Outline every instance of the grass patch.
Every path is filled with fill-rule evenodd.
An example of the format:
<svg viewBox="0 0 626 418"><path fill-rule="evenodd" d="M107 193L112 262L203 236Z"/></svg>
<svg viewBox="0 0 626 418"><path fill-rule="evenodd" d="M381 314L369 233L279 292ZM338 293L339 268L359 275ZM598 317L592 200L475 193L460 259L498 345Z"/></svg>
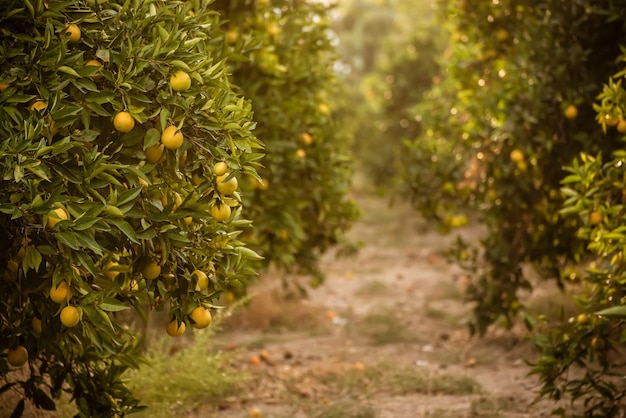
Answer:
<svg viewBox="0 0 626 418"><path fill-rule="evenodd" d="M233 355L212 351L212 333L207 330L195 333L192 344L175 352L172 337L165 337L155 340L146 353L148 364L129 374L128 383L142 404L149 408L135 415L138 417L162 417L183 416L202 404L216 403L220 399L235 393L239 384L249 378L228 365Z"/></svg>
<svg viewBox="0 0 626 418"><path fill-rule="evenodd" d="M397 316L396 310L388 309L381 309L370 313L364 317L357 331L368 338L374 345L380 345L404 342L412 342L416 341L416 336L408 330L407 326L403 324Z"/></svg>
<svg viewBox="0 0 626 418"><path fill-rule="evenodd" d="M401 370L396 370L391 377L393 386L396 393L403 395L413 393L457 395L474 394L481 390L480 384L470 377L462 375L448 373L444 374L433 373L422 369L403 369Z"/></svg>
<svg viewBox="0 0 626 418"><path fill-rule="evenodd" d="M482 391L480 384L470 377L461 374L445 373L439 373L415 367L401 367L388 363L380 363L376 365L319 376L320 381L326 385L336 388L337 392L347 396L358 396L370 393L388 393L394 395L405 395L413 393L444 395L460 395L475 394Z"/></svg>
<svg viewBox="0 0 626 418"><path fill-rule="evenodd" d="M355 295L360 296L374 296L382 294L388 292L388 286L384 282L377 280L371 280L366 282L362 285L356 290Z"/></svg>
<svg viewBox="0 0 626 418"><path fill-rule="evenodd" d="M325 409L311 416L314 418L376 418L377 414L375 410L370 405L363 405L356 402L340 402L329 406Z"/></svg>

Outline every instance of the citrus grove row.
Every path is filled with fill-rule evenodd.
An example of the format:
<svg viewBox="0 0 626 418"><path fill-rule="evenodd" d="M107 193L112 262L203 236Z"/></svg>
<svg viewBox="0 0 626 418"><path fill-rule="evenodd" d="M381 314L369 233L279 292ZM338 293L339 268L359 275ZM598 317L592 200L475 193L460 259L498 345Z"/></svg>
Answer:
<svg viewBox="0 0 626 418"><path fill-rule="evenodd" d="M82 416L120 416L137 409L139 404L122 380L124 372L139 365L140 336L133 335L124 320L123 311L135 312L145 319L151 310L164 311L169 318L163 332L175 337L210 325L213 315L224 303L244 294L249 280L273 263L285 272L306 272L319 284L318 256L332 246L344 243L343 234L357 215L355 207L346 197L350 173L349 136L340 128L329 99L336 94L336 81L331 66L335 57L328 34L327 8L295 0L251 1L170 1L156 0L67 2L35 0L7 0L0 10L0 229L4 238L0 243L0 391L14 390L23 399L14 406L14 416L19 416L29 401L39 408L54 409L56 400L66 391Z"/></svg>
<svg viewBox="0 0 626 418"><path fill-rule="evenodd" d="M532 370L541 383L539 395L569 402L553 411L560 416L619 417L626 411L623 354L626 282L625 185L626 93L623 86L626 67L624 48L626 1L620 0L610 2L543 0L521 2L506 0L443 0L430 3L435 24L426 21L420 30L405 31L406 44L423 46L405 54L392 54L366 72L365 97L374 102L371 120L378 121L376 140L393 141L399 151L387 154L387 164L374 173L380 180L383 169L392 169L401 196L408 197L421 213L447 233L474 218L485 227L480 243L458 240L449 255L464 268L465 297L474 309L469 328L482 336L494 325L514 326L524 319L536 350ZM550 289L550 283L563 291L567 301L553 312L532 306L534 289ZM417 64L421 70L421 93L407 98L402 83L415 77ZM378 2L370 2L369 15L386 16L393 13ZM381 54L387 45L363 28L369 42L377 42ZM351 21L349 14L344 20L347 30ZM376 25L387 24L381 16ZM366 2L353 3L363 9Z"/></svg>

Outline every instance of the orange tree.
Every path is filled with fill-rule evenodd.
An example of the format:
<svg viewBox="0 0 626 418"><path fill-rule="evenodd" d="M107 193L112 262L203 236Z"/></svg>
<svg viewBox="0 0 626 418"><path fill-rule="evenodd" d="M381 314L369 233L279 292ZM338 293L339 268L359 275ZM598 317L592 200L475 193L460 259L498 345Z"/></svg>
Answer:
<svg viewBox="0 0 626 418"><path fill-rule="evenodd" d="M416 206L431 218L440 221L444 230L464 224L465 218L457 213L467 209L476 210L487 231L479 246L470 248L463 242L453 251L471 278L466 297L475 304L471 329L483 334L489 325L500 319L510 324L514 313L520 308L519 291L533 287L521 268L525 263L533 264L543 278L553 278L562 284L564 267L585 254L584 242L576 237L578 221L558 215L564 200L559 192L560 182L565 176L563 168L581 151L607 154L619 144L614 140L615 131L609 131L601 142L596 135L598 128L591 103L607 77L615 71L619 46L615 41L624 31L621 19L616 19L621 2L602 5L592 1L566 2L548 0L519 3L512 1L486 2L474 0L455 0L442 3L443 25L450 35L450 44L442 56L442 81L430 91L424 105L417 110L423 117L424 133L409 145L404 162L406 186Z"/></svg>
<svg viewBox="0 0 626 418"><path fill-rule="evenodd" d="M323 279L318 267L319 255L337 244L346 243L342 235L356 217L356 207L347 197L351 172L350 141L343 124L335 115L338 89L337 78L333 70L335 55L329 32L328 8L324 5L298 0L250 1L217 2L228 22L223 29L234 48L242 48L247 59L232 67L233 81L245 96L252 100L256 127L255 134L266 146L266 156L259 171L261 181L250 176L241 180L247 216L255 223L249 237L252 246L263 256L265 265L272 264L285 271L310 274L314 286Z"/></svg>
<svg viewBox="0 0 626 418"><path fill-rule="evenodd" d="M41 0L4 0L0 13L0 167L3 176L0 197L0 228L4 237L0 245L0 375L5 382L0 391L15 390L24 397L14 408L18 417L28 398L39 408L54 409L53 399L65 392L74 400L81 416L120 416L137 408L138 404L120 378L126 369L138 366L137 338L116 320L116 312L134 308L141 313L154 308L169 312L168 334L181 335L187 325L201 328L209 324L212 301L223 291L243 286L253 272L245 261L260 258L237 237L249 223L241 214L242 201L235 181L254 176L262 145L252 134L251 103L231 89L226 62L230 56L218 14L201 1L167 2L148 0L127 1L45 2ZM7 376L15 367L28 367L23 378Z"/></svg>
<svg viewBox="0 0 626 418"><path fill-rule="evenodd" d="M599 132L594 136L598 142L613 140L618 149L610 156L583 154L567 167L568 174L563 180L562 194L566 199L561 214L579 221L578 235L588 246L593 255L585 265L585 272L581 275L582 283L574 301L579 311L576 315L552 323L540 317L533 340L540 354L532 371L539 376L542 383L541 394L557 399L568 393L575 399L584 402L585 416L602 417L622 415L625 410L626 386L623 381L624 367L622 356L625 331L626 308L624 298L626 294L626 224L624 217L626 199L624 169L626 153L622 148L626 137L626 92L622 86L626 57L622 56L620 62L621 70L606 83L594 106L598 113L596 119L605 132L617 133L618 138L608 138Z"/></svg>

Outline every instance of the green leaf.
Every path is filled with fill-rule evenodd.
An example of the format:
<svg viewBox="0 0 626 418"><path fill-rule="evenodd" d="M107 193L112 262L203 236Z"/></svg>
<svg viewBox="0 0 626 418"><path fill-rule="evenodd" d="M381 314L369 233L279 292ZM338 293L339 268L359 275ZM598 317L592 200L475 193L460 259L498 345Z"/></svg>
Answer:
<svg viewBox="0 0 626 418"><path fill-rule="evenodd" d="M57 69L60 71L66 74L71 75L75 77L80 77L80 75L73 69L67 66L61 66Z"/></svg>
<svg viewBox="0 0 626 418"><path fill-rule="evenodd" d="M110 312L117 312L125 310L130 309L130 307L116 299L110 298L104 298L102 304L101 302L99 306L102 310Z"/></svg>
<svg viewBox="0 0 626 418"><path fill-rule="evenodd" d="M33 246L29 246L26 250L24 257L22 261L22 266L25 273L30 269L37 271L42 261L42 256L40 252Z"/></svg>
<svg viewBox="0 0 626 418"><path fill-rule="evenodd" d="M609 318L622 319L626 319L626 305L621 305L619 306L615 306L608 308L595 312L595 314L599 316L603 316Z"/></svg>
<svg viewBox="0 0 626 418"><path fill-rule="evenodd" d="M121 219L111 218L106 220L108 223L116 226L120 231L124 233L129 240L135 243L139 243L138 237L137 237L136 233L129 223Z"/></svg>

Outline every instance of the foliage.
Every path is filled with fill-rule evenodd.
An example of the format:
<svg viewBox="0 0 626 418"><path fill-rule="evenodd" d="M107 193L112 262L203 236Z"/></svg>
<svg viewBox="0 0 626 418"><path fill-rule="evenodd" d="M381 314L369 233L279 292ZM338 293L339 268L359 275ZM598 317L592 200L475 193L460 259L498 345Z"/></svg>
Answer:
<svg viewBox="0 0 626 418"><path fill-rule="evenodd" d="M197 306L212 307L212 301L222 292L242 286L253 272L245 260L260 258L237 237L249 223L241 213L240 193L218 193L212 164L225 160L235 176L254 176L262 145L249 131L254 127L250 102L231 89L226 62L233 52L227 47L219 15L201 1L163 3L157 0L64 2L3 0L0 11L0 148L2 179L0 198L0 228L4 237L0 250L0 353L22 345L28 351L28 377L23 381L7 381L2 390L19 389L40 408L55 409L52 399L67 391L75 401L81 416L120 416L137 409L138 404L120 377L128 368L138 367L137 340L118 320L116 312L132 308L145 315L145 309L166 309L172 319L193 326L188 314ZM167 126L174 126L184 134L182 146L171 145L151 156ZM215 221L210 214L214 205L231 207L233 214L224 222ZM0 362L0 376L6 379L10 366L4 353ZM198 287L198 270L208 275L209 285ZM182 84L170 84L170 76L182 70ZM64 326L58 316L67 305L78 309L66 311Z"/></svg>
<svg viewBox="0 0 626 418"><path fill-rule="evenodd" d="M580 219L581 226L577 235L588 244L587 248L593 253L594 257L586 266L581 288L575 300L579 313L577 317L565 318L556 324L542 321L533 340L540 354L532 372L540 376L543 385L541 393L557 399L567 393L575 400L583 399L585 407L585 416L617 416L625 411L626 388L622 379L625 364L622 360L622 346L626 335L623 321L626 317L624 298L626 290L626 262L624 251L626 244L626 224L623 219L625 196L623 165L626 158L626 152L620 148L605 160L601 155L582 154L566 169L570 174L563 179L562 193L566 198L562 215ZM594 107L598 111L597 122L604 123L609 117L619 120L617 129L621 136L619 144L625 141L626 92L620 84L626 71L622 70L608 80ZM625 62L626 57L622 56L621 63Z"/></svg>
<svg viewBox="0 0 626 418"><path fill-rule="evenodd" d="M347 197L351 172L350 139L341 120L335 116L334 104L338 90L337 77L333 70L335 55L329 32L328 6L300 0L274 0L250 4L243 2L224 2L223 12L229 23L224 29L234 44L243 46L247 60L232 66L233 81L245 96L251 98L257 127L255 133L266 147L266 155L259 173L263 182L250 178L242 183L246 215L255 222L250 238L253 247L263 256L265 265L272 264L281 269L314 275L311 284L316 285L324 279L318 268L318 256L337 244L346 244L343 248L348 251L352 248L345 241L343 235L357 215L356 207ZM254 44L247 41L248 37L259 42Z"/></svg>
<svg viewBox="0 0 626 418"><path fill-rule="evenodd" d="M564 201L559 192L563 169L580 151L607 155L616 147L615 130L608 130L605 139L597 140L598 128L591 104L604 80L616 70L615 59L619 52L614 35L625 31L618 17L621 8L614 3L602 6L590 1L568 3L557 1L536 1L526 5L511 1L487 2L467 0L446 2L443 11L451 42L442 57L442 81L428 93L428 100L417 111L423 116L424 134L407 144L404 177L413 202L427 217L440 221L443 232L464 224L467 219L457 213L467 210L475 211L488 231L478 247L461 241L453 253L467 270L472 279L467 292L467 298L475 304L472 329L483 334L489 325L502 318L508 325L520 307L519 291L533 287L521 267L531 262L543 277L563 281L567 265L584 257L584 243L576 237L579 221L558 215Z"/></svg>
<svg viewBox="0 0 626 418"><path fill-rule="evenodd" d="M447 2L445 13L451 42L441 61L446 64L442 79L429 93L429 101L417 110L424 116L425 134L407 144L405 176L413 201L424 214L441 223L443 232L453 228L459 212L472 211L486 227L486 236L477 247L460 240L451 252L472 278L466 295L474 305L473 330L482 333L501 317L508 326L521 308L520 291L533 289L525 267L530 263L543 279L555 279L561 287L573 288L578 315L551 323L549 318L524 316L540 355L533 368L542 383L540 395L557 399L568 398L583 411L581 416L617 416L624 413L623 361L620 345L624 342L623 273L624 226L622 220L624 197L623 153L625 99L622 85L624 63L618 40L624 36L623 1L602 3L587 1L482 2L467 0ZM566 416L565 409L556 409L555 414Z"/></svg>

